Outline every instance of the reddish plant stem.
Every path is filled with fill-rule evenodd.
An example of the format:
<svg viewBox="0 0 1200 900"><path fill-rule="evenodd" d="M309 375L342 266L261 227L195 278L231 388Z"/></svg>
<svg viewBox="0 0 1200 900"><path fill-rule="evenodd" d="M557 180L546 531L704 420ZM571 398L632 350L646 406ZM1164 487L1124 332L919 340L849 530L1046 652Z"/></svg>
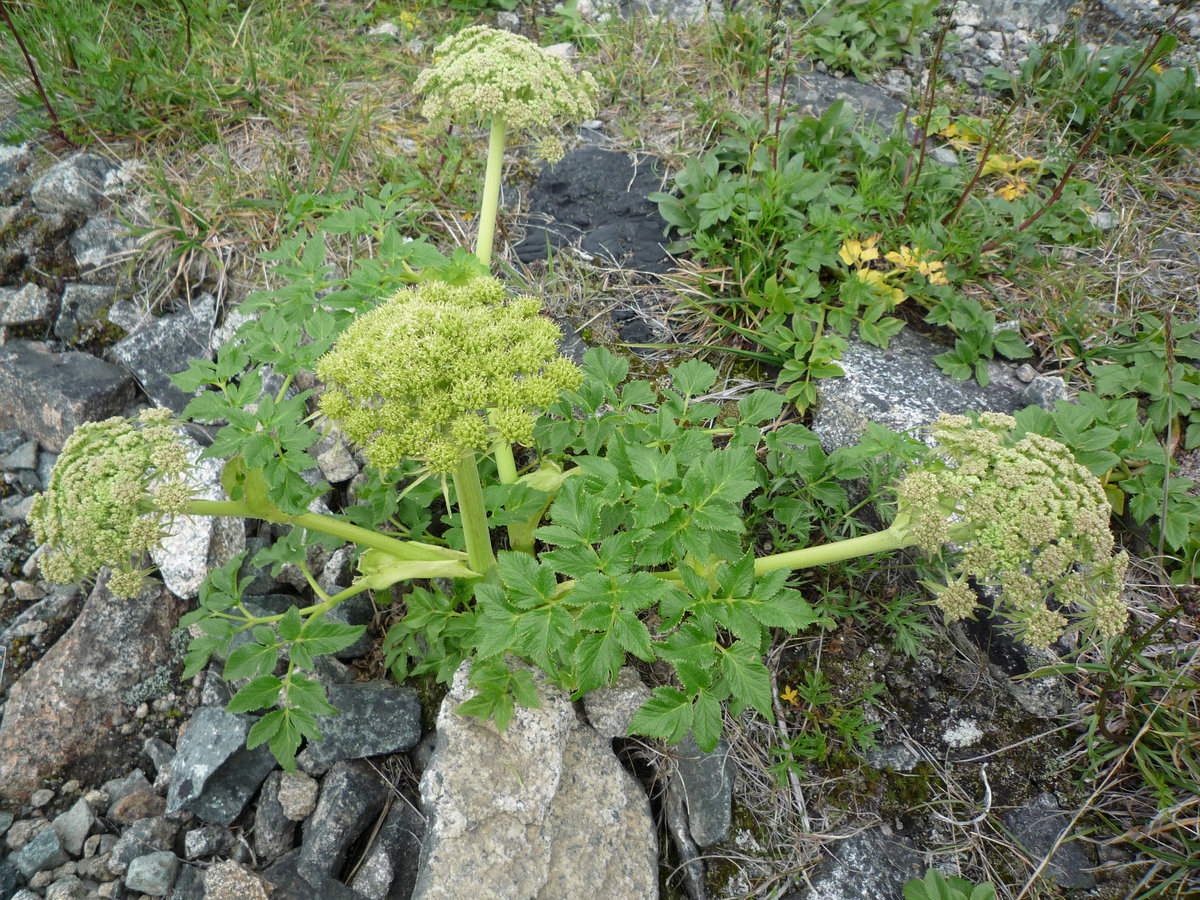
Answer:
<svg viewBox="0 0 1200 900"><path fill-rule="evenodd" d="M55 111L48 99L41 83L35 64L9 15L5 0L0 0L0 13L7 27L12 34L23 55L35 86L43 105L52 121L51 131L54 135L68 145L73 147L74 143L65 134Z"/></svg>
<svg viewBox="0 0 1200 900"><path fill-rule="evenodd" d="M1105 109L1059 180L1048 199L1015 230L985 243L979 250L980 256L987 253L1021 233L1035 223L1061 196L1067 182L1075 170L1101 134L1127 92L1144 74L1154 60L1156 51L1167 33L1167 26L1171 23L1170 18L1167 24L1163 26L1150 44L1138 65L1132 70L1114 93Z"/></svg>

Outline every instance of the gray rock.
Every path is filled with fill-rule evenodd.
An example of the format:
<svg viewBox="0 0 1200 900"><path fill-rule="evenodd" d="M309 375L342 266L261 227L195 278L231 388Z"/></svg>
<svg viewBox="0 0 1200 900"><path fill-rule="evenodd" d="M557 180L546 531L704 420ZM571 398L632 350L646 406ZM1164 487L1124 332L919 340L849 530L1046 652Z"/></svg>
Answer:
<svg viewBox="0 0 1200 900"><path fill-rule="evenodd" d="M194 812L203 822L228 826L233 823L276 764L265 743L251 750L245 750L245 739L254 719L227 713L219 708L206 706L196 710L185 733L178 742L176 755L171 765L171 780L167 798L168 814L184 809Z"/></svg>
<svg viewBox="0 0 1200 900"><path fill-rule="evenodd" d="M19 145L0 145L0 205L9 205L28 191L31 182L27 173L34 159L27 143Z"/></svg>
<svg viewBox="0 0 1200 900"><path fill-rule="evenodd" d="M902 896L903 885L907 880L923 876L922 857L905 839L884 836L875 828L829 844L826 859L809 881L812 889L785 895L781 900L893 900Z"/></svg>
<svg viewBox="0 0 1200 900"><path fill-rule="evenodd" d="M812 69L796 75L788 87L789 99L800 113L820 117L838 100L844 100L857 118L870 122L889 132L904 118L905 104L891 96L876 85L861 82L851 76L840 78Z"/></svg>
<svg viewBox="0 0 1200 900"><path fill-rule="evenodd" d="M182 864L175 880L170 900L236 900L260 900L261 895L248 891L237 894L206 893L205 879L207 872L197 866ZM222 861L214 863L207 871L223 866L237 864Z"/></svg>
<svg viewBox="0 0 1200 900"><path fill-rule="evenodd" d="M364 856L354 877L350 883L351 888L371 900L407 900L411 897L420 858L422 837L424 832L424 819L411 803L401 798L392 804L375 839Z"/></svg>
<svg viewBox="0 0 1200 900"><path fill-rule="evenodd" d="M108 285L71 284L64 287L58 315L54 327L54 334L61 340L71 343L86 339L102 328L108 311L114 302L116 291L115 287Z"/></svg>
<svg viewBox="0 0 1200 900"><path fill-rule="evenodd" d="M210 569L221 566L245 549L245 525L242 519L226 517L196 516L181 516L176 518L168 534L150 554L159 569L159 575L174 594L185 599L195 598ZM224 500L229 499L219 481L224 462L217 459L200 459L201 449L194 441L187 439L192 467L187 476L197 499Z"/></svg>
<svg viewBox="0 0 1200 900"><path fill-rule="evenodd" d="M288 817L279 800L281 779L286 774L275 770L265 780L256 805L253 831L255 852L264 863L270 864L282 857L294 847L295 821Z"/></svg>
<svg viewBox="0 0 1200 900"><path fill-rule="evenodd" d="M642 15L683 25L712 21L717 22L723 21L725 17L724 4L718 0L620 0L619 10L622 17Z"/></svg>
<svg viewBox="0 0 1200 900"><path fill-rule="evenodd" d="M76 876L71 875L57 880L46 888L45 900L89 900L90 890L88 884Z"/></svg>
<svg viewBox="0 0 1200 900"><path fill-rule="evenodd" d="M106 803L106 816L111 818L122 801L129 797L152 791L152 787L145 774L140 768L135 768L124 776L112 779L102 785L101 790L107 798Z"/></svg>
<svg viewBox="0 0 1200 900"><path fill-rule="evenodd" d="M159 851L134 858L129 864L125 879L125 886L129 890L164 898L171 889L180 866L179 859L171 851Z"/></svg>
<svg viewBox="0 0 1200 900"><path fill-rule="evenodd" d="M503 735L493 723L455 714L459 705L473 693L468 686L469 670L465 664L456 674L439 713L437 749L421 780L421 796L427 822L425 849L412 900L486 896L495 900L584 896L596 898L658 897L657 848L648 802L639 784L622 768L605 740L578 722L568 694L548 684L539 671L532 672L541 702L540 709L518 708Z"/></svg>
<svg viewBox="0 0 1200 900"><path fill-rule="evenodd" d="M54 819L52 825L65 850L74 857L79 857L82 853L84 843L95 821L94 812L86 801L81 798L74 803L71 808Z"/></svg>
<svg viewBox="0 0 1200 900"><path fill-rule="evenodd" d="M113 356L129 369L155 404L181 412L191 398L172 383L169 376L186 370L190 359L211 359L210 337L216 314L216 300L211 294L204 294L194 300L187 309L152 320L114 345L112 349Z"/></svg>
<svg viewBox="0 0 1200 900"><path fill-rule="evenodd" d="M10 857L11 861L27 879L39 872L54 868L68 861L69 857L55 829L47 828L41 832Z"/></svg>
<svg viewBox="0 0 1200 900"><path fill-rule="evenodd" d="M0 860L0 896L9 897L15 896L14 893L21 877L19 871L8 859Z"/></svg>
<svg viewBox="0 0 1200 900"><path fill-rule="evenodd" d="M690 836L700 848L707 848L727 840L730 832L732 811L732 793L735 771L727 741L721 740L711 753L701 751L690 732L674 749L675 769L671 779L686 800Z"/></svg>
<svg viewBox="0 0 1200 900"><path fill-rule="evenodd" d="M628 736L630 724L635 713L651 697L651 693L641 680L635 668L626 665L619 672L616 682L613 686L594 689L583 696L583 704L589 723L601 737L609 740Z"/></svg>
<svg viewBox="0 0 1200 900"><path fill-rule="evenodd" d="M143 754L152 762L156 773L162 773L169 770L172 761L175 755L175 748L162 739L153 735L144 742L142 750Z"/></svg>
<svg viewBox="0 0 1200 900"><path fill-rule="evenodd" d="M317 806L305 827L297 870L305 877L320 876L336 877L339 873L351 846L377 818L385 805L387 788L380 776L369 764L359 761L336 763L324 780Z"/></svg>
<svg viewBox="0 0 1200 900"><path fill-rule="evenodd" d="M268 894L262 880L251 871L233 861L220 861L212 865L205 874L203 882L205 900L268 900Z"/></svg>
<svg viewBox="0 0 1200 900"><path fill-rule="evenodd" d="M44 214L76 214L89 215L99 210L104 202L103 188L106 174L117 164L90 153L82 152L73 155L53 166L33 184L30 194L37 209Z"/></svg>
<svg viewBox="0 0 1200 900"><path fill-rule="evenodd" d="M134 380L122 369L82 352L52 353L36 342L10 341L0 347L0 407L20 429L54 452L60 452L63 443L78 425L122 413L134 396ZM29 385L37 385L37 391L30 391Z"/></svg>
<svg viewBox="0 0 1200 900"><path fill-rule="evenodd" d="M337 484L354 478L359 472L359 467L354 458L352 449L337 427L331 422L326 421L321 424L321 428L328 429L321 437L311 451L314 455L323 476L332 484Z"/></svg>
<svg viewBox="0 0 1200 900"><path fill-rule="evenodd" d="M105 587L106 579L103 575L69 630L30 668L10 691L0 728L0 795L11 802L20 802L36 789L41 778L92 757L104 740L110 754L120 741L111 728L127 690L149 678L173 657L171 635L185 604L160 587L148 587L132 599L116 601Z"/></svg>
<svg viewBox="0 0 1200 900"><path fill-rule="evenodd" d="M1044 792L1033 800L1004 813L1003 817L1011 837L1026 849L1032 858L1043 859L1051 850L1061 834L1070 824L1070 817L1062 810L1053 794ZM1066 890L1082 890L1095 886L1095 879L1087 869L1091 864L1078 844L1067 839L1055 849L1045 873Z"/></svg>
<svg viewBox="0 0 1200 900"><path fill-rule="evenodd" d="M77 586L71 585L56 588L49 594L20 613L0 635L0 653L10 659L14 640L34 636L36 640L49 635L58 635L75 620L84 604L84 596ZM17 678L17 673L10 667L3 667L8 671L0 672L0 693Z"/></svg>
<svg viewBox="0 0 1200 900"><path fill-rule="evenodd" d="M421 708L415 690L382 681L327 686L328 701L340 711L335 715L319 718L319 725L324 739L309 744L303 753L318 766L328 766L338 761L407 751L419 741L421 736Z"/></svg>
<svg viewBox="0 0 1200 900"><path fill-rule="evenodd" d="M8 328L45 327L52 317L53 307L49 294L43 286L33 283L28 283L20 288L8 288L0 287L0 335L6 334Z"/></svg>
<svg viewBox="0 0 1200 900"><path fill-rule="evenodd" d="M14 449L0 458L0 468L10 471L22 469L32 469L36 467L37 463L38 446L36 441L28 440L23 442Z"/></svg>
<svg viewBox="0 0 1200 900"><path fill-rule="evenodd" d="M121 272L138 249L139 241L130 234L127 226L111 216L97 215L88 219L86 223L72 234L69 240L77 268L85 280L92 283L115 285L121 280Z"/></svg>
<svg viewBox="0 0 1200 900"><path fill-rule="evenodd" d="M137 821L128 827L115 844L109 856L108 867L111 872L117 875L124 875L134 860L145 855L159 851L167 851L173 846L179 827L166 817L149 817Z"/></svg>
<svg viewBox="0 0 1200 900"><path fill-rule="evenodd" d="M990 411L1010 413L1030 404L1027 386L1019 380L1013 367L997 362L988 362L989 384L983 388L975 381L951 381L938 367L933 358L948 349L906 328L892 338L886 351L851 337L839 363L846 375L817 381L818 399L813 428L826 451L856 443L870 421L902 432L934 421L939 413L959 414L968 411Z"/></svg>
<svg viewBox="0 0 1200 900"><path fill-rule="evenodd" d="M228 849L233 846L235 839L231 830L222 826L212 825L206 825L199 828L191 829L184 834L184 857L189 860L210 856Z"/></svg>

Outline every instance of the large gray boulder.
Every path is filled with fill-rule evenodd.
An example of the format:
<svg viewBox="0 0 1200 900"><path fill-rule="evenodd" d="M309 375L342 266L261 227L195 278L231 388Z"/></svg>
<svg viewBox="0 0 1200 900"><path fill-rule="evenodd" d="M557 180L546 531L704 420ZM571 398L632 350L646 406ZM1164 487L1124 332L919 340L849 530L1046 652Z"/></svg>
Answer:
<svg viewBox="0 0 1200 900"><path fill-rule="evenodd" d="M457 672L439 713L437 748L421 780L421 797L427 821L424 857L412 900L444 900L472 896L503 900L553 900L581 896L596 900L658 897L657 846L647 798L634 778L622 768L606 741L578 720L568 694L549 684L539 670L533 672L542 706L536 709L519 707L502 735L493 723L455 714L459 705L474 693L468 686L469 668L465 665Z"/></svg>

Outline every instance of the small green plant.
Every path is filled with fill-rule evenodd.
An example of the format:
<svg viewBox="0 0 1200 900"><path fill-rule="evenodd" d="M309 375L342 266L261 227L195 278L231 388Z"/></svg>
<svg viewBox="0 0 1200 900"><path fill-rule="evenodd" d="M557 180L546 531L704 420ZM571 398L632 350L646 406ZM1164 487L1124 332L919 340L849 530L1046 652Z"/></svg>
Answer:
<svg viewBox="0 0 1200 900"><path fill-rule="evenodd" d="M1108 153L1152 152L1165 147L1200 147L1200 93L1195 66L1170 62L1170 55L1177 46L1177 37L1165 32L1155 35L1149 47L1112 46L1095 48L1074 35L1067 41L1032 48L1029 57L1021 63L1019 83L1014 86L1011 75L997 68L984 71L990 87L1024 93L1048 108L1077 131L1086 134L1099 123L1105 124L1096 144Z"/></svg>
<svg viewBox="0 0 1200 900"><path fill-rule="evenodd" d="M977 884L955 876L943 876L937 869L929 869L923 879L914 879L905 883L903 890L905 900L994 900L996 895L994 886L990 882Z"/></svg>
<svg viewBox="0 0 1200 900"><path fill-rule="evenodd" d="M915 55L919 52L921 34L933 25L937 0L856 0L848 3L819 2L804 0L802 7L807 20L796 32L797 49L802 53L820 59L831 68L851 72L862 78L896 63L906 53Z"/></svg>
<svg viewBox="0 0 1200 900"><path fill-rule="evenodd" d="M806 777L811 767L825 764L831 752L839 748L861 753L879 748L875 735L881 727L880 723L867 721L866 708L876 701L884 685L870 685L861 696L848 703L836 701L828 680L819 670L808 670L798 687L788 684L780 694L780 699L797 712L798 729L784 744L772 746L770 752L774 761L769 769L781 786L785 785L790 774Z"/></svg>
<svg viewBox="0 0 1200 900"><path fill-rule="evenodd" d="M680 236L668 249L689 252L703 273L693 303L717 327L739 341L733 352L780 367L779 384L802 409L815 403L817 379L842 374L837 362L851 332L882 348L903 326L898 307L919 307L927 322L950 329L957 344L937 361L953 378L987 380L987 360L999 355L1015 360L1031 354L1016 330L996 329L996 316L958 290L977 268L982 234L1009 241L1019 253L1031 249L1035 240L1069 241L1091 231L1083 206L1095 200L1093 188L1059 178L1052 207L1035 189L1004 190L1007 168L993 159L994 192L964 207L959 203L980 181L963 170L928 166L914 170L909 140L855 129L852 111L840 100L819 117L795 116L784 119L741 118L729 134L700 159L689 159L675 178L675 192L651 194L667 224ZM943 213L960 208L963 214L943 223Z"/></svg>

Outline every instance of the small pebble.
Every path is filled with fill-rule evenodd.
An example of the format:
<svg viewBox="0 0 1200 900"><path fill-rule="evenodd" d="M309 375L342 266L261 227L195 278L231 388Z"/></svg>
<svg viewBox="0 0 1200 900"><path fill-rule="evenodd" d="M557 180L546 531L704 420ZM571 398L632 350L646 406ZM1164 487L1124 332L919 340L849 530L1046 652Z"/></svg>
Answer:
<svg viewBox="0 0 1200 900"><path fill-rule="evenodd" d="M1027 363L1023 363L1017 369L1015 374L1018 380L1026 384L1030 383L1036 378L1038 373L1034 367Z"/></svg>

